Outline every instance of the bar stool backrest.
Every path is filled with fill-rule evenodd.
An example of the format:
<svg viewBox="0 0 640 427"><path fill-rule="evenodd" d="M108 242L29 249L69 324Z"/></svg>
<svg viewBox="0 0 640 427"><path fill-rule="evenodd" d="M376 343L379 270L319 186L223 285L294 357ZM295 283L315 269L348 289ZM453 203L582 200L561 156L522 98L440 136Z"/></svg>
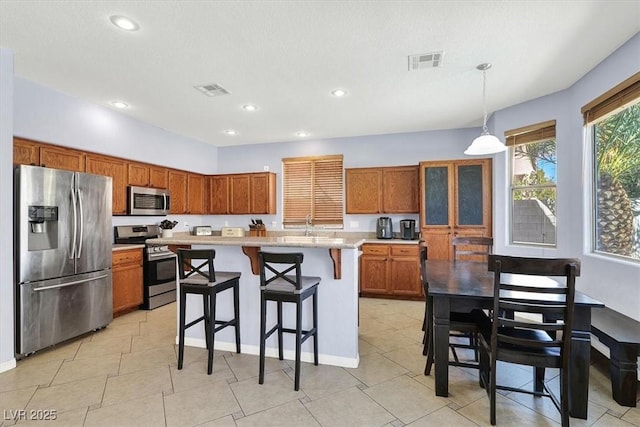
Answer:
<svg viewBox="0 0 640 427"><path fill-rule="evenodd" d="M300 290L302 286L302 282L301 265L303 261L303 253L273 253L260 251L258 254L260 267L260 285L264 287L277 280L283 280L294 286L296 290Z"/></svg>
<svg viewBox="0 0 640 427"><path fill-rule="evenodd" d="M214 263L215 253L215 249L178 249L178 254L179 276L181 280L192 278L197 278L197 276L201 276L207 279L209 283L213 283L216 281ZM203 261L199 263L193 261Z"/></svg>

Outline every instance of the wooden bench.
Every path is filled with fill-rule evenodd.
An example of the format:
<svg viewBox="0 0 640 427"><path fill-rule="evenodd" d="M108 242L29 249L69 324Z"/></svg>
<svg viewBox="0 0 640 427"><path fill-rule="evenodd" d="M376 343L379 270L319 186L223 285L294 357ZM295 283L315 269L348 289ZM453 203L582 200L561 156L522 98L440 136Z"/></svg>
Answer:
<svg viewBox="0 0 640 427"><path fill-rule="evenodd" d="M640 322L624 315L606 307L592 309L591 326L591 332L604 344L610 349L610 372L613 398L620 405L632 407L636 407L638 381L637 376L637 359L640 355Z"/></svg>

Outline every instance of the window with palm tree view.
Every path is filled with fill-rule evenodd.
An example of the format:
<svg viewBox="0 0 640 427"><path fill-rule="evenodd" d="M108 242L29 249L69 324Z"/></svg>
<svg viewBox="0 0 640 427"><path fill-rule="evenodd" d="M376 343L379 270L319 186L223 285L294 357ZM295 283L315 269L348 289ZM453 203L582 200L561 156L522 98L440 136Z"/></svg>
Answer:
<svg viewBox="0 0 640 427"><path fill-rule="evenodd" d="M512 169L511 180L511 243L526 244L552 246L556 246L556 156L555 119L505 132L506 144L511 147L511 165Z"/></svg>
<svg viewBox="0 0 640 427"><path fill-rule="evenodd" d="M594 147L594 250L598 252L640 260L640 97L630 105L607 116L592 124Z"/></svg>

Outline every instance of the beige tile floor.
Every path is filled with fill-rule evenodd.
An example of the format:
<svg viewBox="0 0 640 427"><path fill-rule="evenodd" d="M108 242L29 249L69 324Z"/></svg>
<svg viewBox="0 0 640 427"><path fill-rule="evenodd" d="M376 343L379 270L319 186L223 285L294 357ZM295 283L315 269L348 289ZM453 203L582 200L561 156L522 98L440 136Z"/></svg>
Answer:
<svg viewBox="0 0 640 427"><path fill-rule="evenodd" d="M216 351L213 375L206 375L206 350L186 348L184 369L177 371L175 337L175 304L150 311L138 311L118 318L106 329L19 361L16 369L0 374L0 407L3 412L2 426L14 425L14 414L44 415L55 409L56 421L18 420L18 425L57 426L239 426L467 426L488 425L488 400L483 390L478 387L476 371L450 367L450 397L435 397L433 376L423 376L424 360L421 350L423 303L377 299L360 299L360 365L356 370L302 363L301 391L294 393L291 362L267 359L265 384L257 383L258 356ZM571 419L572 426L640 426L640 409L618 406L610 396L610 385L603 359L591 365L588 420ZM548 400L522 395L499 395L497 417L499 426L559 426L559 416ZM499 382L520 386L531 382L531 372L522 367L500 366ZM547 376L555 383L554 372Z"/></svg>

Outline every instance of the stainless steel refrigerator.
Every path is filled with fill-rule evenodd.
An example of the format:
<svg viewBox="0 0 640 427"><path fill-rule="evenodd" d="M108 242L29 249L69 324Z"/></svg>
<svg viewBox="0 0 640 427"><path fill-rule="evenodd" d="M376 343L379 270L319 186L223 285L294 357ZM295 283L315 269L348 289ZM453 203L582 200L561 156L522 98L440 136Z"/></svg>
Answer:
<svg viewBox="0 0 640 427"><path fill-rule="evenodd" d="M16 356L20 357L107 325L112 321L111 233L112 185L110 177L31 166L16 166L14 177L14 205L15 213L14 246L16 298Z"/></svg>

